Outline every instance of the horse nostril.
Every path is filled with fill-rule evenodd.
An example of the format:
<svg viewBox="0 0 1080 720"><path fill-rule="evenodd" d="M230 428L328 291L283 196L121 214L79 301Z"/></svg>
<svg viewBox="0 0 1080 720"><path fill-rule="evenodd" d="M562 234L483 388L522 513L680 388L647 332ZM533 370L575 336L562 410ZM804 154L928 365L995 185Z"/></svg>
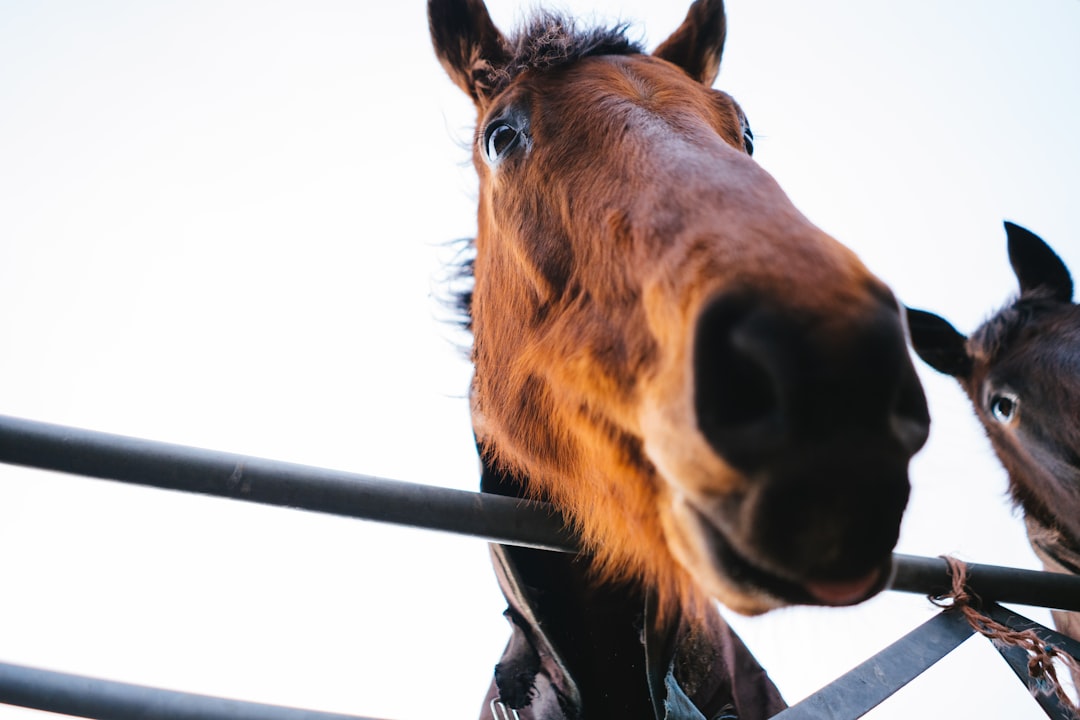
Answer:
<svg viewBox="0 0 1080 720"><path fill-rule="evenodd" d="M837 445L879 437L897 446L909 458L925 443L929 427L929 415L923 391L909 357L895 304L871 302L844 316L834 317L795 312L767 304L745 292L720 295L709 302L699 316L695 329L693 359L695 412L698 427L713 449L729 463L747 473L777 460L782 450L793 452L796 446Z"/></svg>
<svg viewBox="0 0 1080 720"><path fill-rule="evenodd" d="M713 447L730 462L737 465L752 462L755 457L773 447L782 431L780 401L773 372L753 330L755 317L751 305L744 299L726 296L712 302L702 313L697 324L694 348L694 398L698 427Z"/></svg>

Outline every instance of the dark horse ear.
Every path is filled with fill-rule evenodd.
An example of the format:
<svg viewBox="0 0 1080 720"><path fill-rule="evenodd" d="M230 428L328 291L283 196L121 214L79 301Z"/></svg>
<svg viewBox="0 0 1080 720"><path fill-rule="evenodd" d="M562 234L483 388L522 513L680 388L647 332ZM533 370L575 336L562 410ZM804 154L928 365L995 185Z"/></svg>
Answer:
<svg viewBox="0 0 1080 720"><path fill-rule="evenodd" d="M717 77L726 35L726 19L722 0L696 0L691 6L686 17L680 27L653 52L654 56L664 59L684 69L689 75L707 86L711 86Z"/></svg>
<svg viewBox="0 0 1080 720"><path fill-rule="evenodd" d="M506 65L510 57L509 43L492 21L483 0L428 0L429 28L435 52L440 62L453 81L472 98L479 107L488 101L487 93L493 85L493 76Z"/></svg>
<svg viewBox="0 0 1080 720"><path fill-rule="evenodd" d="M1073 285L1068 269L1062 261L1041 238L1023 227L1006 221L1004 225L1007 233L1009 259L1020 286L1022 294L1040 288L1050 291L1055 299L1068 303L1072 301Z"/></svg>
<svg viewBox="0 0 1080 720"><path fill-rule="evenodd" d="M967 338L940 316L925 311L907 308L907 317L912 345L919 357L934 369L953 377L966 378L972 371L972 360L967 350Z"/></svg>

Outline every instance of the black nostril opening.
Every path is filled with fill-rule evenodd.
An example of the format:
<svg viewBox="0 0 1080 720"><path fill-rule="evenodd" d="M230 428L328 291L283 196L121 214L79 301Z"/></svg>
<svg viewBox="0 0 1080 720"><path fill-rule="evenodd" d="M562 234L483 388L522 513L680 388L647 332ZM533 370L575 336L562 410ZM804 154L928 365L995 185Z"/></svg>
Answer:
<svg viewBox="0 0 1080 720"><path fill-rule="evenodd" d="M754 335L747 329L752 323L752 312L748 302L733 298L723 298L711 303L700 316L696 330L694 353L695 410L699 428L714 448L730 462L746 461L777 439L780 407L774 378L754 342Z"/></svg>

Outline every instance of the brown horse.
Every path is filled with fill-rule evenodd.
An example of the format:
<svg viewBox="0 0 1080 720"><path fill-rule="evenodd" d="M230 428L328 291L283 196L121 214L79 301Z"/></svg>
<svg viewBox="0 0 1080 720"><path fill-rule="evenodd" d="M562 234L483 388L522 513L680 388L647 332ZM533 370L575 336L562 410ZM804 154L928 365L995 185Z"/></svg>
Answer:
<svg viewBox="0 0 1080 720"><path fill-rule="evenodd" d="M1072 302L1073 284L1067 267L1039 237L1017 225L1005 223L1010 261L1020 287L1020 295L983 324L968 338L936 314L917 310L907 311L914 350L932 367L956 378L968 395L999 459L1007 470L1011 494L1024 511L1029 540L1047 571L1080 573L1080 307ZM1060 631L1080 640L1080 613L1053 612L1055 623Z"/></svg>
<svg viewBox="0 0 1080 720"><path fill-rule="evenodd" d="M845 605L862 601L884 587L909 490L907 463L928 435L928 410L904 340L899 306L888 288L845 247L802 217L774 180L751 159L752 135L743 109L727 94L713 89L726 33L721 0L697 0L676 32L649 55L625 36L624 28L580 30L567 18L542 12L511 38L497 30L481 0L429 0L429 22L436 54L453 81L474 101L478 118L472 150L480 187L472 289L463 300L473 337L472 419L484 468L483 490L550 500L563 512L582 541L583 560L556 559L503 548L495 552L516 628L534 651L504 659L499 691L511 709L524 708L539 691L537 664L554 654L578 667L546 669L576 682L558 700L594 717L640 717L643 702L659 712L674 702L664 687L668 654L647 647L652 629L679 627L675 665L687 637L719 634L711 596L742 613L759 613L791 603ZM647 683L628 684L608 673L616 657L641 656L641 623L645 622ZM717 651L697 679L731 677L748 654L740 649ZM699 709L708 689L683 667L680 681ZM733 698L743 717L764 715L768 701Z"/></svg>

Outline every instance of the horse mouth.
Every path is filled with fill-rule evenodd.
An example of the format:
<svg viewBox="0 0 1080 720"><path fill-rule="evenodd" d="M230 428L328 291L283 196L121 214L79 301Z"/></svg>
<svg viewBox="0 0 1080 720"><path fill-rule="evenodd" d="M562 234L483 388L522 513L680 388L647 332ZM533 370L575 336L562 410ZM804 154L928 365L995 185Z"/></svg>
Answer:
<svg viewBox="0 0 1080 720"><path fill-rule="evenodd" d="M768 595L784 604L793 604L827 606L849 606L865 601L885 588L891 574L891 554L876 567L855 576L835 578L821 577L810 577L799 579L783 576L756 563L740 552L717 525L705 514L691 504L692 510L697 519L700 532L710 552L714 571L736 588L749 588Z"/></svg>

